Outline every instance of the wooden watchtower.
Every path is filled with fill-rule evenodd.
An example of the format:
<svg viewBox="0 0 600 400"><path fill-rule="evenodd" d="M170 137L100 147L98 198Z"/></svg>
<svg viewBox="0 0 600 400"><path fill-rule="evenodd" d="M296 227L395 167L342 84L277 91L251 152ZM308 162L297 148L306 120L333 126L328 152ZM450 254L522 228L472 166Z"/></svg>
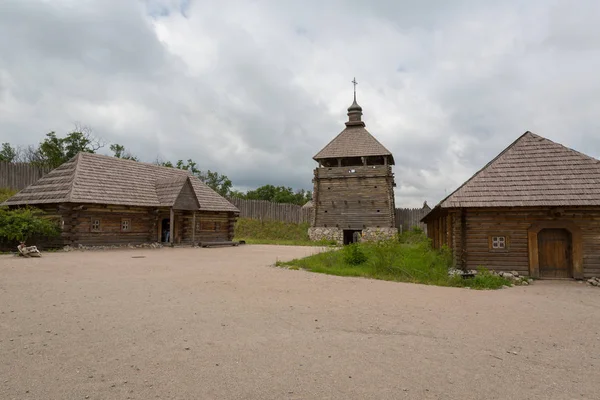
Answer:
<svg viewBox="0 0 600 400"><path fill-rule="evenodd" d="M328 239L347 244L362 239L370 239L377 235L391 236L397 233L395 225L394 176L392 170L394 163L393 155L365 129L365 124L362 120L362 108L356 103L356 89L353 103L348 109L348 120L345 124L346 128L312 158L320 164L314 169L313 219L308 233L312 240Z"/></svg>

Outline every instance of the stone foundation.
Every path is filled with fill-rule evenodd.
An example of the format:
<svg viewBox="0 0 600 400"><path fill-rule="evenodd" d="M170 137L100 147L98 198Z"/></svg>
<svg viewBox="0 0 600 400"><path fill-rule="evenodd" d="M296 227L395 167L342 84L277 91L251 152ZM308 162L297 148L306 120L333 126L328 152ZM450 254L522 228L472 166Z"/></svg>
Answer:
<svg viewBox="0 0 600 400"><path fill-rule="evenodd" d="M362 230L362 240L364 241L383 240L390 239L398 235L398 228L376 228L368 227Z"/></svg>
<svg viewBox="0 0 600 400"><path fill-rule="evenodd" d="M338 228L320 227L312 227L308 229L308 233L309 239L313 241L330 240L336 241L339 244L343 244L343 230Z"/></svg>
<svg viewBox="0 0 600 400"><path fill-rule="evenodd" d="M343 230L339 228L321 227L311 227L308 231L309 239L314 241L329 240L335 241L339 244L343 244ZM362 230L362 235L359 241L367 241L391 239L398 234L397 228L367 228Z"/></svg>

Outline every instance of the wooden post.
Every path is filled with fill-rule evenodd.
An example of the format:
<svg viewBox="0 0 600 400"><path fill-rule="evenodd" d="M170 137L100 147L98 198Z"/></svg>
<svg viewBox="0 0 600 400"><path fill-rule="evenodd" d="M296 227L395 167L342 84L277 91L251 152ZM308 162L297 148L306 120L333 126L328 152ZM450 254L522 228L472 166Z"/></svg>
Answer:
<svg viewBox="0 0 600 400"><path fill-rule="evenodd" d="M195 238L196 222L196 211L193 211L192 220L192 243L194 246L195 242Z"/></svg>
<svg viewBox="0 0 600 400"><path fill-rule="evenodd" d="M174 236L174 221L175 223L174 216L174 210L171 206L170 211L170 223L169 242L172 246L174 242L173 234Z"/></svg>
<svg viewBox="0 0 600 400"><path fill-rule="evenodd" d="M467 221L466 212L465 208L461 208L460 211L460 241L461 243L459 261L460 259L460 268L465 271L467 270L467 252L466 248L467 248L466 244L467 236L467 225L466 227Z"/></svg>
<svg viewBox="0 0 600 400"><path fill-rule="evenodd" d="M342 159L340 158L337 159L338 163L338 167L341 167L342 165Z"/></svg>

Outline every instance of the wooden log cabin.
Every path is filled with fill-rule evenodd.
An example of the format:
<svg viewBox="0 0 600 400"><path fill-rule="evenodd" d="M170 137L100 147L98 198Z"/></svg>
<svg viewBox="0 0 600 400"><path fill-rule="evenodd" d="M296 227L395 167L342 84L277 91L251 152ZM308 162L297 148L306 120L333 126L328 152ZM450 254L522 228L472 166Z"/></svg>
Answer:
<svg viewBox="0 0 600 400"><path fill-rule="evenodd" d="M523 275L544 278L571 278L580 279L600 275L600 161L527 131L483 168L456 190L440 202L422 221L426 222L428 234L436 249L447 245L453 252L455 266L465 269L476 269L480 266L499 271L517 271Z"/></svg>
<svg viewBox="0 0 600 400"><path fill-rule="evenodd" d="M61 234L59 239L47 244L55 246L76 245L104 245L137 244L152 242L179 244L231 241L234 235L234 226L239 210L228 201L187 171L101 155L80 152L76 157L50 172L2 204L11 207L34 206L60 219Z"/></svg>
<svg viewBox="0 0 600 400"><path fill-rule="evenodd" d="M368 240L374 237L388 237L398 233L395 223L394 176L391 168L394 163L393 155L365 129L365 124L362 120L362 108L357 104L355 90L353 103L348 109L349 120L345 123L346 128L312 158L319 163L314 171L313 212L309 237L313 240L334 240L340 243L346 244L360 240Z"/></svg>

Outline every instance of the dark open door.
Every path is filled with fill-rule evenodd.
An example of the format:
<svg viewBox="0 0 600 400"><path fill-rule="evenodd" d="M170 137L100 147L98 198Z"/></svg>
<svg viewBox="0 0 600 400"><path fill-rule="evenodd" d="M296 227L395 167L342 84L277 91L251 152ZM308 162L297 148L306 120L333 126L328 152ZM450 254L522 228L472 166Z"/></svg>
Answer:
<svg viewBox="0 0 600 400"><path fill-rule="evenodd" d="M540 277L553 278L572 278L571 265L571 235L566 229L543 229L538 234L539 265Z"/></svg>

